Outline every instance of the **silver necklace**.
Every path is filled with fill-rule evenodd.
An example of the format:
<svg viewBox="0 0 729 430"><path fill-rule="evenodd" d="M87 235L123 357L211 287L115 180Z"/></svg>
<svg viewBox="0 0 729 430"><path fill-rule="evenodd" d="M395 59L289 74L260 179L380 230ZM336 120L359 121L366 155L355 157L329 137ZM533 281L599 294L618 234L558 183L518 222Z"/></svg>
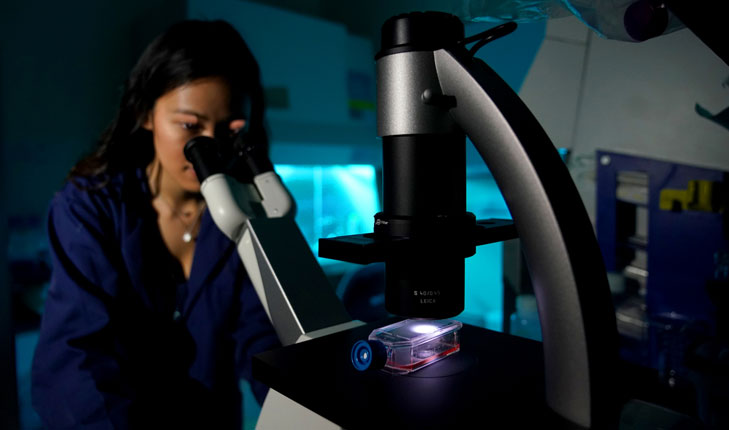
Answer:
<svg viewBox="0 0 729 430"><path fill-rule="evenodd" d="M173 207L165 198L159 195L161 201L166 205L173 215L183 225L184 231L182 238L183 242L188 243L192 242L195 238L192 234L200 219L206 205L204 200L198 210L198 212L193 222L188 225L184 220L181 214L176 210Z"/></svg>

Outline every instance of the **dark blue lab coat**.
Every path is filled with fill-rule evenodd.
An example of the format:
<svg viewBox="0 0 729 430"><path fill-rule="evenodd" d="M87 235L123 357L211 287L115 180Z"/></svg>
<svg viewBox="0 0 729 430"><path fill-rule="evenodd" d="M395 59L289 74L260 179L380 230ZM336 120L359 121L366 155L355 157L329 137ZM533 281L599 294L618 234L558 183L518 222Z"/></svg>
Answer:
<svg viewBox="0 0 729 430"><path fill-rule="evenodd" d="M108 185L99 191L84 191L69 183L55 197L51 205L48 225L53 264L53 272L32 369L32 392L33 404L47 428L117 429L124 428L241 428L241 400L239 377L251 380L251 356L278 345L278 340L240 261L234 245L216 228L207 210L203 216L189 280L185 279L180 265L168 251L161 237L144 172L140 169L113 177ZM252 380L253 390L260 403L265 396L266 387ZM85 179L82 184L91 185L93 181Z"/></svg>

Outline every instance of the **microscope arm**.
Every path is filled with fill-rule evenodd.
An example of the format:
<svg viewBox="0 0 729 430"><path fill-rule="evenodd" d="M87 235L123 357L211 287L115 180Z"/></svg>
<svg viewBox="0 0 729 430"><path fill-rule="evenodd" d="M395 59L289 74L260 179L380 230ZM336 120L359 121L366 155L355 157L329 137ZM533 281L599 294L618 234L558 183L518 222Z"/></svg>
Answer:
<svg viewBox="0 0 729 430"><path fill-rule="evenodd" d="M216 173L203 180L201 184L201 191L214 221L217 227L230 239L237 242L243 233L244 226L249 216L241 209L230 183L231 179L226 175L222 173Z"/></svg>
<svg viewBox="0 0 729 430"><path fill-rule="evenodd" d="M259 174L253 178L253 182L261 199L261 204L268 218L288 217L294 218L296 211L295 201L290 194L278 175L273 170Z"/></svg>
<svg viewBox="0 0 729 430"><path fill-rule="evenodd" d="M569 173L548 137L526 106L501 78L482 61L470 58L465 51L451 51L443 49L432 52L442 95L455 97L456 106L450 109L450 115L471 139L492 173L507 203L520 239L536 294L543 338L547 403L557 413L585 427L600 425L612 419L613 376L617 362L617 334L615 318L603 263L590 221Z"/></svg>
<svg viewBox="0 0 729 430"><path fill-rule="evenodd" d="M246 214L256 212L254 208L258 206L262 207L265 217L270 218L288 217L294 218L296 209L295 202L277 174L272 170L253 177L253 185L247 184L242 184L222 173L217 173L206 178L201 185L201 191L210 209L211 215L216 225L229 239L238 242L242 234L245 223L250 217Z"/></svg>
<svg viewBox="0 0 729 430"><path fill-rule="evenodd" d="M243 184L222 172L213 149L215 142L206 138L196 138L186 144L185 155L192 161L201 183L201 192L209 208L213 220L221 231L236 244L237 250L257 294L283 345L287 345L355 325L337 297L294 220L295 203L276 173L272 169L258 174L253 178L253 184Z"/></svg>

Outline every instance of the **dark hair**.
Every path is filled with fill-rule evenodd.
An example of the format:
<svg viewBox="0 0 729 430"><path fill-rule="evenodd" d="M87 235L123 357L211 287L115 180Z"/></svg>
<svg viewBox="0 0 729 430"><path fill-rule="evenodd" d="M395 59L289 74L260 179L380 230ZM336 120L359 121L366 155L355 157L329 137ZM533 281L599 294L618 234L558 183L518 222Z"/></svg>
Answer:
<svg viewBox="0 0 729 430"><path fill-rule="evenodd" d="M263 127L263 100L258 64L240 34L227 22L190 20L174 24L148 46L132 70L125 86L119 109L113 121L101 136L97 150L77 163L69 173L69 180L79 177L98 178L95 188L104 188L111 174L148 165L154 157L154 151L151 132L142 127L157 99L171 90L194 80L207 77L223 77L231 88L231 101L234 108L240 107L247 122L247 129L265 138Z"/></svg>

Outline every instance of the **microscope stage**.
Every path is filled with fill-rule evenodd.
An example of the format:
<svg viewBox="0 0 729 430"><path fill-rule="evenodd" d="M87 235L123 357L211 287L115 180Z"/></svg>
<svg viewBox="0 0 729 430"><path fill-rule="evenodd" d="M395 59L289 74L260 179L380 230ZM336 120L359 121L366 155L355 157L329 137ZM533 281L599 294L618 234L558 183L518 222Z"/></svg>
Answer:
<svg viewBox="0 0 729 430"><path fill-rule="evenodd" d="M470 427L474 421L479 428L497 424L510 426L543 425L549 414L544 401L543 364L541 343L464 324L460 331L461 351L414 373L399 375L376 370L358 371L352 365L350 354L352 345L359 340L366 339L372 330L399 320L394 318L256 355L253 364L254 377L284 395L346 429L391 427L422 428L449 428Z"/></svg>

